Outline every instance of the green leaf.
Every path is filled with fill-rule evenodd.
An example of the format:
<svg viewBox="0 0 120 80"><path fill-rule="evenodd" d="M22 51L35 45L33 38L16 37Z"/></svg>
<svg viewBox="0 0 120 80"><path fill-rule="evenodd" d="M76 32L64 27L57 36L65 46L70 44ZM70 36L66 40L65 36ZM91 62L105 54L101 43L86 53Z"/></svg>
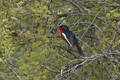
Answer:
<svg viewBox="0 0 120 80"><path fill-rule="evenodd" d="M114 17L118 17L120 15L118 13L114 13Z"/></svg>
<svg viewBox="0 0 120 80"><path fill-rule="evenodd" d="M2 20L4 22L8 22L8 19L6 18Z"/></svg>
<svg viewBox="0 0 120 80"><path fill-rule="evenodd" d="M0 60L1 63L3 61L1 57Z"/></svg>
<svg viewBox="0 0 120 80"><path fill-rule="evenodd" d="M15 17L11 17L11 19L15 20L19 20Z"/></svg>
<svg viewBox="0 0 120 80"><path fill-rule="evenodd" d="M23 4L23 1L21 1L17 3L19 5Z"/></svg>

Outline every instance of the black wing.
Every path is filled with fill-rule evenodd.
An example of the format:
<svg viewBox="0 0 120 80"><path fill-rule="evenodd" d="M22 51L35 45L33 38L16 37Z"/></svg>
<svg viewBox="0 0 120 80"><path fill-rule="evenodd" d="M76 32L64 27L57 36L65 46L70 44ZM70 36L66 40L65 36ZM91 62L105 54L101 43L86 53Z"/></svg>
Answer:
<svg viewBox="0 0 120 80"><path fill-rule="evenodd" d="M70 31L64 31L62 34L63 38L69 43L72 48L73 45L73 38L76 36Z"/></svg>

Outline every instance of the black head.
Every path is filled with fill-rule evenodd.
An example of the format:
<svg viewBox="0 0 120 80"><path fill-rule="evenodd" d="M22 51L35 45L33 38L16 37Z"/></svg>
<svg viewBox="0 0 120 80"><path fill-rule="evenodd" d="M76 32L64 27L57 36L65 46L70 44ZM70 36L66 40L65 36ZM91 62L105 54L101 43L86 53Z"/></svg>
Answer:
<svg viewBox="0 0 120 80"><path fill-rule="evenodd" d="M68 25L62 25L58 27L58 29L67 30L68 30L70 29L66 26Z"/></svg>

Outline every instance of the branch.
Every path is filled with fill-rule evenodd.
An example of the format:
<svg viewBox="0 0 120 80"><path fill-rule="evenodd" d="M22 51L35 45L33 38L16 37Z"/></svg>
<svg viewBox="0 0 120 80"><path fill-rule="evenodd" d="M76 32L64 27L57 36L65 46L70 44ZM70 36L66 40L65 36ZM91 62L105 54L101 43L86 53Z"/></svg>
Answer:
<svg viewBox="0 0 120 80"><path fill-rule="evenodd" d="M46 69L52 72L56 73L60 73L60 71L56 71L51 69L51 68L47 66L41 65L41 67Z"/></svg>
<svg viewBox="0 0 120 80"><path fill-rule="evenodd" d="M76 58L78 58L68 49L66 49L60 46L56 46L58 47L64 50L65 50L71 54Z"/></svg>
<svg viewBox="0 0 120 80"><path fill-rule="evenodd" d="M62 71L62 75L64 75L64 76L61 76L60 72L58 75L56 75L56 79L55 80L59 78L59 79L61 79L71 74L75 74L75 72L78 67L83 66L81 68L79 68L79 71L85 69L89 65L93 63L93 61L95 61L98 60L100 58L105 56L105 54L97 54L91 57L83 57L84 58L76 59L76 60L69 60L63 57L61 57L68 61L68 64L67 65L65 65L65 67L68 66L68 68L66 68ZM117 54L117 53L106 53L107 56L116 55L116 56L120 56L120 54ZM120 73L117 72L116 68L115 68L115 66L111 60L112 64L113 64L114 68L115 71L117 74L120 74ZM97 65L95 67L93 67L93 71L96 68ZM77 65L76 62L80 62ZM89 75L93 72L89 73ZM71 64L74 63L74 64ZM75 64L75 65L74 64ZM59 77L60 76L60 77Z"/></svg>
<svg viewBox="0 0 120 80"><path fill-rule="evenodd" d="M107 4L106 7L120 7L120 4Z"/></svg>
<svg viewBox="0 0 120 80"><path fill-rule="evenodd" d="M100 13L102 10L103 9L101 9L94 18L92 22L90 24L87 29L84 33L81 38L82 39L89 29L92 24L93 24L97 17Z"/></svg>
<svg viewBox="0 0 120 80"><path fill-rule="evenodd" d="M67 1L77 8L80 12L83 12L81 8L72 0L65 0Z"/></svg>
<svg viewBox="0 0 120 80"><path fill-rule="evenodd" d="M6 64L7 63L2 62L5 66L9 68L17 77L19 80L21 80L20 76L16 73L14 69Z"/></svg>
<svg viewBox="0 0 120 80"><path fill-rule="evenodd" d="M106 55L106 51L105 53L102 49L102 51L107 59L111 62L112 65L114 70L116 73L116 74L120 75L120 73L118 71L117 73L116 67L112 61L111 58Z"/></svg>

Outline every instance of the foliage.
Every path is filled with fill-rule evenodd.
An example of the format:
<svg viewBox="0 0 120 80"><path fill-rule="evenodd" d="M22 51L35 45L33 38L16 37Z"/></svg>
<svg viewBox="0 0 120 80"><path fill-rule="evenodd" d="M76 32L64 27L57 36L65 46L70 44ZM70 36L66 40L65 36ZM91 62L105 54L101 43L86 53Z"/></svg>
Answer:
<svg viewBox="0 0 120 80"><path fill-rule="evenodd" d="M0 80L118 80L120 77L120 19L120 8L119 10L120 4L116 4L120 2L119 0L114 1L114 0L99 0L41 0L0 0L0 58ZM59 32L56 27L63 24L67 24L72 32L76 35L79 41L80 45L82 49L85 54L85 57L80 57L75 47L71 48L60 38Z"/></svg>

